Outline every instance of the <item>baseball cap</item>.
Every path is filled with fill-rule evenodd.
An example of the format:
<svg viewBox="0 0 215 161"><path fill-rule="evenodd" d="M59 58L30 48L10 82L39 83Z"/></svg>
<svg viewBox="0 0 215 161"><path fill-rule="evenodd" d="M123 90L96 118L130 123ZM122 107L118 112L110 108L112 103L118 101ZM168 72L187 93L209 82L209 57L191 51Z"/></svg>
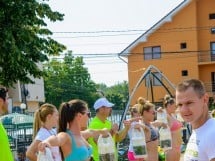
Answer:
<svg viewBox="0 0 215 161"><path fill-rule="evenodd" d="M98 98L94 104L94 109L96 110L104 106L105 107L110 107L110 108L114 106L114 104L110 102L105 98L99 98L99 100Z"/></svg>
<svg viewBox="0 0 215 161"><path fill-rule="evenodd" d="M0 90L0 98L2 98L5 102L7 94L7 90L6 89L1 87Z"/></svg>

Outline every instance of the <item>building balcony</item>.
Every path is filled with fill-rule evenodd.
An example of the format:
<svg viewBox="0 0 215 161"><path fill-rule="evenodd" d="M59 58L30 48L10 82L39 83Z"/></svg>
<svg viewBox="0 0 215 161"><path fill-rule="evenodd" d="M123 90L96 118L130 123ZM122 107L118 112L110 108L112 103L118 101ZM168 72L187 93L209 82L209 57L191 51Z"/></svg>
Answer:
<svg viewBox="0 0 215 161"><path fill-rule="evenodd" d="M210 51L202 51L198 53L198 62L201 63L215 63L215 55L214 51L213 53Z"/></svg>
<svg viewBox="0 0 215 161"><path fill-rule="evenodd" d="M208 95L212 95L211 96L215 93L215 82L204 82L205 88L206 88L206 92L210 94Z"/></svg>

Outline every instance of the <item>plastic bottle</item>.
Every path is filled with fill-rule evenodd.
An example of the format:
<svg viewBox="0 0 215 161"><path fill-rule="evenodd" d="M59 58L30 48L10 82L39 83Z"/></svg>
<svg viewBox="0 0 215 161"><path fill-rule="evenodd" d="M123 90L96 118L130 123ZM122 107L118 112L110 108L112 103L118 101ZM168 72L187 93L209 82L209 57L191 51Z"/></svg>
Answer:
<svg viewBox="0 0 215 161"><path fill-rule="evenodd" d="M170 128L168 126L165 128L161 127L159 131L160 139L160 147L165 151L172 149L172 138Z"/></svg>
<svg viewBox="0 0 215 161"><path fill-rule="evenodd" d="M111 135L109 134L108 133L108 137L103 137L101 134L98 139L98 145L97 143L98 147L99 157L99 161L115 161L115 147L114 142Z"/></svg>
<svg viewBox="0 0 215 161"><path fill-rule="evenodd" d="M137 158L146 158L147 156L147 150L146 145L145 136L144 132L142 128L138 129L132 128L131 138L131 142L133 147L134 157Z"/></svg>
<svg viewBox="0 0 215 161"><path fill-rule="evenodd" d="M157 112L157 120L166 124L168 123L167 118L166 110L162 110L164 111Z"/></svg>

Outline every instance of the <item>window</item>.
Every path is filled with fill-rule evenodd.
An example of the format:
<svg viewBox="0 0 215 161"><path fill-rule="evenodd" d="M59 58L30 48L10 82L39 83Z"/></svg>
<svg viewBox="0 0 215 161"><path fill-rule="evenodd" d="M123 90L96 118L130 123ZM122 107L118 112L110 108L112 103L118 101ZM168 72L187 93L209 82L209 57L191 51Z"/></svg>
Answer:
<svg viewBox="0 0 215 161"><path fill-rule="evenodd" d="M153 73L155 75L155 77L153 77L153 84L154 86L161 86L162 84L159 82L162 81L162 75L159 73L158 72ZM157 79L157 78L159 78ZM158 79L160 79L158 80ZM161 80L159 81L159 80Z"/></svg>
<svg viewBox="0 0 215 161"><path fill-rule="evenodd" d="M215 34L215 28L211 28L211 34Z"/></svg>
<svg viewBox="0 0 215 161"><path fill-rule="evenodd" d="M212 92L215 92L215 72L211 72L211 76L212 88Z"/></svg>
<svg viewBox="0 0 215 161"><path fill-rule="evenodd" d="M209 14L209 19L215 19L215 13L211 13L213 14Z"/></svg>
<svg viewBox="0 0 215 161"><path fill-rule="evenodd" d="M211 61L215 61L215 42L211 42Z"/></svg>
<svg viewBox="0 0 215 161"><path fill-rule="evenodd" d="M157 59L161 58L161 48L158 46L154 47L148 47L144 48L144 59L147 60L153 59Z"/></svg>
<svg viewBox="0 0 215 161"><path fill-rule="evenodd" d="M188 76L188 71L186 70L182 70L181 74L183 75L181 76Z"/></svg>
<svg viewBox="0 0 215 161"><path fill-rule="evenodd" d="M187 48L187 44L185 43L181 43L180 45L181 49L186 49Z"/></svg>
<svg viewBox="0 0 215 161"><path fill-rule="evenodd" d="M146 75L145 80L145 85L146 87L150 87L150 83L152 83L153 86L162 86L161 82L159 81L162 81L162 75L160 73L156 72L154 72L152 76L151 74ZM154 75L156 76L153 76Z"/></svg>

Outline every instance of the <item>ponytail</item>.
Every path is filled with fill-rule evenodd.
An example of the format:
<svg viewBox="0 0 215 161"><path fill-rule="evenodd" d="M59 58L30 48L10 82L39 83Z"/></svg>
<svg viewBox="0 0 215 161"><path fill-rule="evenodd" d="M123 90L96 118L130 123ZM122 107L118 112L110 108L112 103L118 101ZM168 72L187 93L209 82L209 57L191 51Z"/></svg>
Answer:
<svg viewBox="0 0 215 161"><path fill-rule="evenodd" d="M36 135L38 132L41 126L40 112L39 108L38 111L37 109L34 115L33 131L33 140L36 136Z"/></svg>

